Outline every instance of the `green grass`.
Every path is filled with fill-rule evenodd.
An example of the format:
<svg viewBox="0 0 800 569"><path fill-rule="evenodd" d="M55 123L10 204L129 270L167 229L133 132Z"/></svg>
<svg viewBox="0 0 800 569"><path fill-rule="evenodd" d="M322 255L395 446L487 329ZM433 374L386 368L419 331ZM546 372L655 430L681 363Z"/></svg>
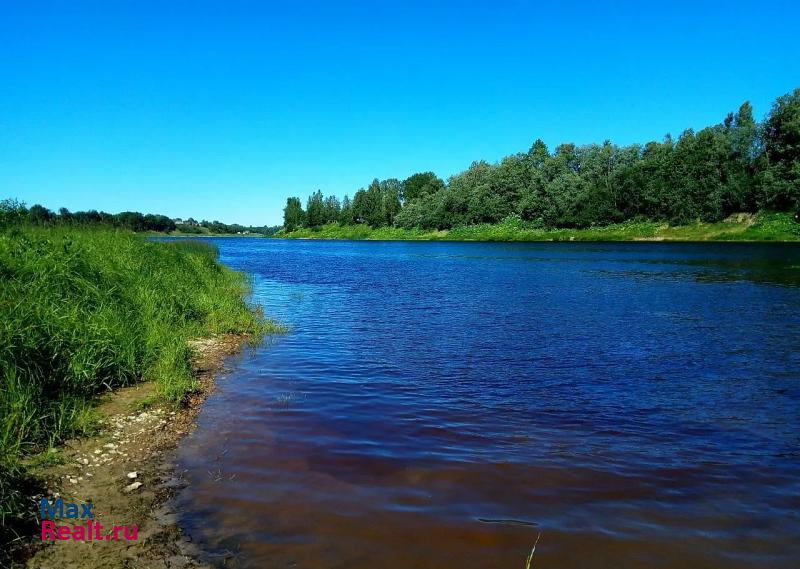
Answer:
<svg viewBox="0 0 800 569"><path fill-rule="evenodd" d="M432 231L416 229L407 230L391 227L373 228L365 224L353 225L341 225L334 223L314 228L301 228L289 233L282 231L277 233L274 237L305 239L332 239L355 240L431 240L440 239L448 234L444 231Z"/></svg>
<svg viewBox="0 0 800 569"><path fill-rule="evenodd" d="M259 337L274 327L245 303L250 284L246 277L218 264L216 247L197 241L153 242L130 233L101 230L14 227L0 232L0 526L12 522L31 508L21 490L26 475L21 463L21 457L50 449L66 437L89 432L96 423L93 403L97 393L144 379L154 380L159 398L178 404L195 386L187 340L213 333L243 333Z"/></svg>
<svg viewBox="0 0 800 569"><path fill-rule="evenodd" d="M717 223L696 223L678 226L648 221L634 221L584 229L544 229L515 218L510 218L500 223L465 226L442 231L387 227L374 229L366 225L345 226L330 224L315 228L303 228L290 232L279 232L275 238L314 239L374 240L428 240L461 241L626 241L642 240L685 241L800 241L800 226L789 213L762 212L755 215L740 214Z"/></svg>

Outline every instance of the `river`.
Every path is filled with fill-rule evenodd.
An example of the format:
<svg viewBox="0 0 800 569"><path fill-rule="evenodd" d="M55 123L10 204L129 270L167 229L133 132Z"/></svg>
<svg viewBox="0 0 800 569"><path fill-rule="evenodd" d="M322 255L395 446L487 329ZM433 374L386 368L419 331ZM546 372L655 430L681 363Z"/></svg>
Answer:
<svg viewBox="0 0 800 569"><path fill-rule="evenodd" d="M767 244L334 242L215 238L223 263L254 276L253 302L292 330L234 359L201 413L196 430L180 445L179 461L190 484L177 498L183 528L223 566L374 569L521 568L539 535L533 568L679 568L798 567L800 544L800 246Z"/></svg>

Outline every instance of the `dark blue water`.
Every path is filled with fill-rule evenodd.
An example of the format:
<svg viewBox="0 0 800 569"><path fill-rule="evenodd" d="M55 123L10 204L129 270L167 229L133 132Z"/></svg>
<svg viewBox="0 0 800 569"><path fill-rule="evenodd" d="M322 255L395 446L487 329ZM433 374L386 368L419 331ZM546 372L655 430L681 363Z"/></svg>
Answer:
<svg viewBox="0 0 800 569"><path fill-rule="evenodd" d="M254 277L254 299L267 314L291 327L290 333L237 360L201 413L198 429L181 447L181 459L192 485L179 496L185 526L202 545L235 567L460 568L521 567L540 532L533 567L797 567L800 551L800 253L797 246L716 244L519 244L287 241L259 239L218 239L223 262Z"/></svg>

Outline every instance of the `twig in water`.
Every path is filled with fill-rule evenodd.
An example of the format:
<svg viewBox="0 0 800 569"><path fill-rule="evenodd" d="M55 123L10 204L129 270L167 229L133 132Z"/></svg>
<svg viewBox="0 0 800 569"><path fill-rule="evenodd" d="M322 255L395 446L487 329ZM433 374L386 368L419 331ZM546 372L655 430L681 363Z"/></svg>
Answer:
<svg viewBox="0 0 800 569"><path fill-rule="evenodd" d="M536 547L541 537L541 532L539 532L537 536L537 538L534 544L529 556L528 556L526 564L525 569L530 569L532 564L532 562Z"/></svg>

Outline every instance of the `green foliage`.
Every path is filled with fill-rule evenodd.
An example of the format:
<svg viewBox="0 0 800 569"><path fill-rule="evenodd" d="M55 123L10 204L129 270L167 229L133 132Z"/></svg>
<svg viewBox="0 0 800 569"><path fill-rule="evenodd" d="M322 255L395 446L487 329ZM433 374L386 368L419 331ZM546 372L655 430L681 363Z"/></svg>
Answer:
<svg viewBox="0 0 800 569"><path fill-rule="evenodd" d="M416 173L402 182L403 193L401 198L407 202L413 201L435 193L444 188L444 182L432 172Z"/></svg>
<svg viewBox="0 0 800 569"><path fill-rule="evenodd" d="M387 225L387 217L385 209L385 202L384 189L378 179L374 179L366 190L362 189L356 192L353 202L353 211L356 222L361 223L365 223L373 227L381 227Z"/></svg>
<svg viewBox="0 0 800 569"><path fill-rule="evenodd" d="M323 206L323 217L324 223L331 223L339 221L341 214L341 205L338 199L334 196L329 196L324 199Z"/></svg>
<svg viewBox="0 0 800 569"><path fill-rule="evenodd" d="M4 229L10 226L19 225L24 222L27 216L27 209L23 203L14 199L5 199L0 201L0 230Z"/></svg>
<svg viewBox="0 0 800 569"><path fill-rule="evenodd" d="M380 202L380 220L378 224L392 226L397 215L401 209L401 197L403 193L402 182L396 179L390 179L379 182Z"/></svg>
<svg viewBox="0 0 800 569"><path fill-rule="evenodd" d="M239 234L247 235L249 234L269 236L281 229L277 226L272 227L268 226L245 226L238 224L226 224L215 220L213 221L203 220L194 224L186 223L176 225L176 229L179 233L202 235L219 235L221 236ZM152 230L158 231L156 228ZM190 219L189 222L194 221Z"/></svg>
<svg viewBox="0 0 800 569"><path fill-rule="evenodd" d="M306 223L310 228L324 224L326 220L324 198L323 200L322 192L318 190L308 198L306 212Z"/></svg>
<svg viewBox="0 0 800 569"><path fill-rule="evenodd" d="M433 232L426 230L408 230L386 226L378 228L374 228L366 224L343 224L335 223L313 228L300 228L292 232L281 231L274 237L284 238L329 239L360 240L430 240L443 237L446 232Z"/></svg>
<svg viewBox="0 0 800 569"><path fill-rule="evenodd" d="M724 230L718 234L711 237L711 239L725 241L800 241L800 225L792 214L765 211L760 213L750 222L745 223L745 228L731 227L733 221L727 220L717 225L725 225Z"/></svg>
<svg viewBox="0 0 800 569"><path fill-rule="evenodd" d="M164 215L139 213L129 211L116 214L111 214L94 210L71 212L66 208L60 208L57 214L38 204L29 209L21 202L12 199L0 200L0 229L13 225L27 224L37 226L103 227L125 229L136 232L149 232L170 233L176 231L183 234L207 235L212 234L250 234L271 235L278 231L279 227L257 227L203 220L199 222L191 218L187 220L173 220Z"/></svg>
<svg viewBox="0 0 800 569"><path fill-rule="evenodd" d="M127 385L144 378L155 380L161 398L177 403L194 386L188 339L213 333L246 333L258 336L271 328L243 300L250 287L245 277L218 264L216 248L206 243L188 241L152 242L125 232L68 228L13 227L0 234L0 517L18 515L22 506L19 482L24 473L19 465L19 456L49 447L61 439L93 428L92 397L109 388Z"/></svg>
<svg viewBox="0 0 800 569"><path fill-rule="evenodd" d="M353 208L352 202L349 196L345 195L341 203L341 210L339 216L339 222L346 225L351 225L355 223L355 214Z"/></svg>
<svg viewBox="0 0 800 569"><path fill-rule="evenodd" d="M800 226L791 213L763 212L756 215L741 214L716 223L697 222L683 225L670 225L666 223L650 221L639 218L611 224L585 228L549 229L536 222L527 221L514 214L498 223L466 225L447 230L406 229L394 227L373 228L365 224L352 225L330 224L315 228L302 228L290 233L281 231L275 237L294 238L364 240L438 240L461 241L621 241L644 240L685 241L800 241Z"/></svg>
<svg viewBox="0 0 800 569"><path fill-rule="evenodd" d="M148 231L165 232L176 230L176 224L169 218L163 215L144 214L137 212L126 211L115 215L115 221L121 226L136 232ZM69 215L69 212L62 210L61 218Z"/></svg>
<svg viewBox="0 0 800 569"><path fill-rule="evenodd" d="M329 223L333 223L339 221L342 209L340 202L335 196L324 197L321 191L318 190L308 198L305 216L305 225L309 227L317 227ZM295 213L295 215L299 220L299 214ZM346 204L349 208L349 199ZM295 203L292 208L297 208ZM288 198L291 200L297 198ZM299 224L294 222L295 226Z"/></svg>
<svg viewBox="0 0 800 569"><path fill-rule="evenodd" d="M48 209L40 205L36 204L31 207L28 211L27 217L29 222L40 225L45 225L55 220L55 214Z"/></svg>
<svg viewBox="0 0 800 569"><path fill-rule="evenodd" d="M479 160L444 183L431 172L417 173L404 180L375 180L366 188L358 191L337 220L343 225L364 224L376 229L391 225L404 229L469 231L463 227L501 224L515 215L533 227L555 229L590 229L642 218L659 223L685 225L721 222L735 212L754 213L764 209L790 211L800 206L800 88L778 99L761 127L755 122L751 105L745 101L735 113L729 113L722 123L695 132L687 128L675 142L668 134L663 141L619 147L609 142L579 146L561 143L552 154L541 140L536 140L528 152L508 156L495 165ZM314 228L333 222L332 217L305 225ZM304 224L298 223L285 227L290 233Z"/></svg>
<svg viewBox="0 0 800 569"><path fill-rule="evenodd" d="M763 127L763 170L759 173L761 178L761 190L759 201L761 206L784 210L800 206L800 87L792 92L777 99Z"/></svg>
<svg viewBox="0 0 800 569"><path fill-rule="evenodd" d="M198 225L182 224L177 224L176 229L180 234L191 235L206 235L210 233L207 229Z"/></svg>
<svg viewBox="0 0 800 569"><path fill-rule="evenodd" d="M289 231L292 231L297 228L305 225L306 221L306 215L303 209L299 198L291 197L286 200L288 201L284 210L284 228Z"/></svg>

